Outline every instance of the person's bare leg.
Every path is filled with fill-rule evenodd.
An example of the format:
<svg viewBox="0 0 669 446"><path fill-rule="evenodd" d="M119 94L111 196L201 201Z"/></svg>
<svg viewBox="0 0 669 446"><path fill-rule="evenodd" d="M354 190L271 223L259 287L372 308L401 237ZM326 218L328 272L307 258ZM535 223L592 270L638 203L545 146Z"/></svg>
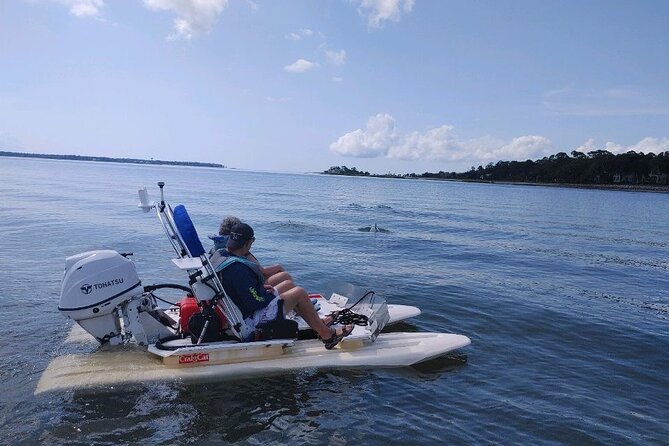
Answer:
<svg viewBox="0 0 669 446"><path fill-rule="evenodd" d="M266 279L266 283L270 285L275 287L281 283L285 281L292 281L292 277L286 272L280 272L270 276Z"/></svg>
<svg viewBox="0 0 669 446"><path fill-rule="evenodd" d="M322 339L330 339L332 336L332 331L319 317L313 305L308 297L308 293L301 287L295 287L280 295L284 302L284 312L287 313L294 310Z"/></svg>
<svg viewBox="0 0 669 446"><path fill-rule="evenodd" d="M275 286L275 288L281 297L284 298L287 292L292 289L296 287L292 281L285 281ZM321 321L328 327L329 327L332 321L332 315L326 315ZM286 301L283 308L285 308L290 304ZM313 306L311 299L307 299L312 306ZM288 295L287 298L292 299L291 295ZM286 313L290 312L290 310L286 310ZM318 313L315 308L313 309ZM306 297L308 298L308 292ZM291 309L295 308L293 306ZM291 301L291 305L293 305Z"/></svg>
<svg viewBox="0 0 669 446"><path fill-rule="evenodd" d="M291 289L295 288L295 284L290 280L285 280L275 285L273 285L279 294L282 295L289 291Z"/></svg>

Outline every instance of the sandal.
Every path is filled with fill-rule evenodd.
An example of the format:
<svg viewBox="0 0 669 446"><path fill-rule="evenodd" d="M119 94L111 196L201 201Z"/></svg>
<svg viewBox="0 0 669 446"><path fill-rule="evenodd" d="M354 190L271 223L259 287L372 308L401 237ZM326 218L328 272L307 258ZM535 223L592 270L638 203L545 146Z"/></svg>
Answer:
<svg viewBox="0 0 669 446"><path fill-rule="evenodd" d="M343 340L346 336L350 335L354 328L352 324L341 328L341 333L337 334L337 329L332 331L332 335L330 339L323 339L322 341L324 345L327 350L331 350L332 349Z"/></svg>

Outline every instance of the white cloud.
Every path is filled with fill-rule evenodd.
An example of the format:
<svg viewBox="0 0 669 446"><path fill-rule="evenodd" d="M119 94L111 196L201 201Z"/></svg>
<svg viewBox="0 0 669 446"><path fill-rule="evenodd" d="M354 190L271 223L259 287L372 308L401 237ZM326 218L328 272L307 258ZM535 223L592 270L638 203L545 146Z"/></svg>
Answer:
<svg viewBox="0 0 669 446"><path fill-rule="evenodd" d="M293 98L287 97L281 97L265 96L264 99L269 102L278 103L283 103L288 102Z"/></svg>
<svg viewBox="0 0 669 446"><path fill-rule="evenodd" d="M168 11L173 12L177 16L174 20L174 26L175 32L168 37L171 39L190 39L198 35L210 32L218 17L228 4L228 0L143 0L146 7L155 11Z"/></svg>
<svg viewBox="0 0 669 446"><path fill-rule="evenodd" d="M543 100L544 105L550 105L550 101L554 98L569 94L573 91L573 87L569 86L560 88L554 89L547 91L543 94Z"/></svg>
<svg viewBox="0 0 669 446"><path fill-rule="evenodd" d="M461 144L457 139L453 132L453 127L448 125L445 125L429 130L423 133L416 131L398 139L395 145L389 148L387 154L389 158L409 159L413 160L426 159L452 159L455 153L459 152Z"/></svg>
<svg viewBox="0 0 669 446"><path fill-rule="evenodd" d="M416 131L403 135L397 132L394 118L385 112L369 118L365 129L358 129L342 136L329 146L333 152L344 156L359 157L380 157L409 160L427 160L458 161L469 160L479 162L486 162L500 160L512 160L542 157L551 153L553 149L551 141L544 137L531 135L517 137L508 142L488 137L465 140L460 139L455 132L453 126L444 125L422 132Z"/></svg>
<svg viewBox="0 0 669 446"><path fill-rule="evenodd" d="M330 149L335 153L346 156L359 157L366 157L370 158L382 156L387 156L390 147L396 145L397 141L397 137L394 118L390 114L381 113L368 119L366 130L359 129L341 136L338 140L330 145Z"/></svg>
<svg viewBox="0 0 669 446"><path fill-rule="evenodd" d="M536 158L552 154L554 150L552 143L548 138L541 136L527 135L514 138L507 144L487 152L479 153L479 159L488 160L510 160Z"/></svg>
<svg viewBox="0 0 669 446"><path fill-rule="evenodd" d="M345 80L341 77L336 76L332 77L332 81L337 82L339 83L344 81Z"/></svg>
<svg viewBox="0 0 669 446"><path fill-rule="evenodd" d="M101 15L101 11L105 6L104 0L53 0L56 2L65 6L69 7L70 13L75 16L80 17L98 17Z"/></svg>
<svg viewBox="0 0 669 446"><path fill-rule="evenodd" d="M367 17L368 27L376 29L380 28L385 21L392 21L397 22L400 20L402 12L409 13L412 9L414 4L414 0L359 0L360 5L358 9L360 14Z"/></svg>
<svg viewBox="0 0 669 446"><path fill-rule="evenodd" d="M586 154L591 151L597 150L597 148L595 144L595 140L594 138L590 138L577 148L575 150L579 152L586 153Z"/></svg>
<svg viewBox="0 0 669 446"><path fill-rule="evenodd" d="M345 64L346 60L346 51L342 49L343 50L337 51L326 51L326 56L328 61L333 64L338 66L341 65Z"/></svg>
<svg viewBox="0 0 669 446"><path fill-rule="evenodd" d="M597 146L595 139L591 138L576 149L578 152L586 153L597 150L606 150L614 154L618 154L625 153L629 151L658 154L669 150L669 138L662 138L646 137L635 144L629 145L625 145L614 142L607 142L602 146Z"/></svg>
<svg viewBox="0 0 669 446"><path fill-rule="evenodd" d="M607 142L605 145L604 150L606 150L614 154L618 154L627 152L630 149L626 149L623 145L617 143L611 142Z"/></svg>
<svg viewBox="0 0 669 446"><path fill-rule="evenodd" d="M300 40L304 37L311 37L314 33L311 29L305 28L302 29L296 32L292 32L286 35L287 39L296 41Z"/></svg>
<svg viewBox="0 0 669 446"><path fill-rule="evenodd" d="M304 59L299 59L291 64L284 67L284 70L290 72L298 73L307 71L318 66L318 64Z"/></svg>
<svg viewBox="0 0 669 446"><path fill-rule="evenodd" d="M669 151L669 138L659 138L647 137L632 146L628 146L628 151L633 150L637 152L642 152L647 153L651 152L657 154Z"/></svg>

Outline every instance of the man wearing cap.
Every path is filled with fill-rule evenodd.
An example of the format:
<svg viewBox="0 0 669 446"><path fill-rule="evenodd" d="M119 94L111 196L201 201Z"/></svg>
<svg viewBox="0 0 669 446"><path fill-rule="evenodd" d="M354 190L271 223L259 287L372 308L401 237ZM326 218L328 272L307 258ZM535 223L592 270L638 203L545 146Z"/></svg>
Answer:
<svg viewBox="0 0 669 446"><path fill-rule="evenodd" d="M319 336L324 342L326 349L331 349L352 331L353 326L345 326L335 330L325 324L318 315L305 290L292 284L284 287L277 285L277 290L281 295L275 295L273 287L265 284L265 279L260 266L246 258L255 239L253 230L247 223L235 224L231 229L227 243L227 251L217 252L220 258L216 259L212 256L212 262L216 267L225 290L241 312L246 323L254 327L260 324L278 318L278 299L283 299L283 313L295 311Z"/></svg>

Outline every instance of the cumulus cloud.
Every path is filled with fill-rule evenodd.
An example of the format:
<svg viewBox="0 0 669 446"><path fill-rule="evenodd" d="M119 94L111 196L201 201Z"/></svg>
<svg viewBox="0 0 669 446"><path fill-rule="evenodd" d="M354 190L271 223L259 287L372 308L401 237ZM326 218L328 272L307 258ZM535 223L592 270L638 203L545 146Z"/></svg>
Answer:
<svg viewBox="0 0 669 446"><path fill-rule="evenodd" d="M586 140L582 145L575 149L576 151L584 153L587 153L591 151L597 150L597 148L595 144L595 139L593 138L589 138L591 139Z"/></svg>
<svg viewBox="0 0 669 446"><path fill-rule="evenodd" d="M54 0L55 2L68 7L71 14L78 17L100 17L102 9L106 6L104 0Z"/></svg>
<svg viewBox="0 0 669 446"><path fill-rule="evenodd" d="M329 62L335 65L341 65L345 64L346 60L346 51L342 49L343 50L337 51L326 51L326 57L328 61Z"/></svg>
<svg viewBox="0 0 669 446"><path fill-rule="evenodd" d="M289 72L298 73L304 72L314 68L318 66L318 64L304 59L299 59L293 63L289 65L284 66L284 70Z"/></svg>
<svg viewBox="0 0 669 446"><path fill-rule="evenodd" d="M174 33L169 36L170 39L184 39L188 40L198 35L210 32L218 17L228 4L228 0L143 0L146 7L155 11L168 11L173 13L177 16L174 20Z"/></svg>
<svg viewBox="0 0 669 446"><path fill-rule="evenodd" d="M521 136L508 141L504 141L488 137L465 140L458 137L453 126L443 125L423 132L417 131L401 135L396 128L395 119L387 113L381 113L369 118L365 128L355 130L344 135L330 145L330 149L339 155L355 157L380 157L410 160L470 161L487 162L503 159L508 160L542 157L552 153L553 149L551 141L545 137L532 135Z"/></svg>
<svg viewBox="0 0 669 446"><path fill-rule="evenodd" d="M331 150L340 155L356 157L371 157L387 156L389 149L397 144L397 136L395 128L395 119L390 115L385 113L381 113L369 118L365 130L359 129L341 136L338 140L330 145Z"/></svg>
<svg viewBox="0 0 669 446"><path fill-rule="evenodd" d="M285 37L289 40L297 41L302 39L303 38L307 37L311 37L314 33L311 29L305 28L303 28L298 31L289 33Z"/></svg>
<svg viewBox="0 0 669 446"><path fill-rule="evenodd" d="M548 138L541 136L527 135L514 138L507 144L489 151L478 154L480 159L489 160L498 160L502 159L507 160L536 158L552 154L554 150L552 143Z"/></svg>
<svg viewBox="0 0 669 446"><path fill-rule="evenodd" d="M602 146L598 146L594 138L589 139L576 149L578 151L586 154L591 151L600 150L605 150L615 154L625 153L629 151L658 154L664 152L669 151L669 138L662 138L646 137L635 144L629 145L625 145L614 142L607 142Z"/></svg>
<svg viewBox="0 0 669 446"><path fill-rule="evenodd" d="M669 138L660 138L646 137L637 143L633 145L628 147L628 151L633 150L637 152L642 152L647 153L651 152L656 154L669 151Z"/></svg>
<svg viewBox="0 0 669 446"><path fill-rule="evenodd" d="M403 12L407 13L411 12L414 4L414 0L360 0L358 11L361 15L366 17L369 28L377 29L381 27L385 21L389 21L398 22Z"/></svg>
<svg viewBox="0 0 669 446"><path fill-rule="evenodd" d="M445 125L423 132L414 131L403 137L397 137L394 145L388 148L386 156L390 158L408 159L412 160L427 159L446 159L453 158L454 154L460 150L461 144L453 132L454 128L448 125Z"/></svg>

